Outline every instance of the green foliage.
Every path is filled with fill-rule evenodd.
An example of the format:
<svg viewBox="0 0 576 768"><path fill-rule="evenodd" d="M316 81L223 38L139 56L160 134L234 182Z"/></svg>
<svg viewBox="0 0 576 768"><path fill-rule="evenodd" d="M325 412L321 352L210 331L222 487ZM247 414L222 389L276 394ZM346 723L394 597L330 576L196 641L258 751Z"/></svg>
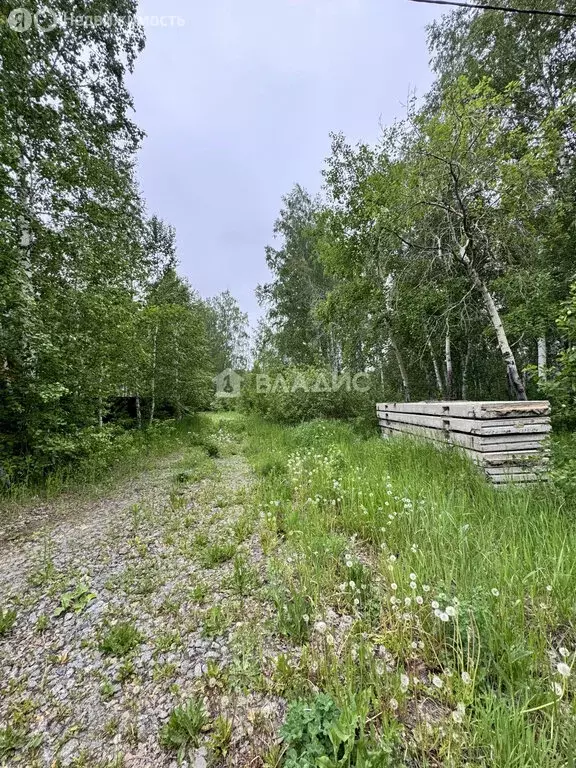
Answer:
<svg viewBox="0 0 576 768"><path fill-rule="evenodd" d="M376 400L376 391L373 378L367 375L353 377L347 373L338 375L326 368L308 367L306 368L274 368L245 377L241 397L241 405L245 411L255 413L267 419L280 423L294 424L319 418L340 418L353 417L368 413L372 414Z"/></svg>
<svg viewBox="0 0 576 768"><path fill-rule="evenodd" d="M16 621L17 617L17 611L13 609L3 608L0 611L0 637L8 634L12 628Z"/></svg>
<svg viewBox="0 0 576 768"><path fill-rule="evenodd" d="M191 699L184 705L175 708L172 712L167 723L163 727L160 733L160 743L165 749L176 753L179 763L183 762L186 758L191 756L192 750L197 748L200 744L200 736L209 723L209 718L203 703L195 699Z"/></svg>
<svg viewBox="0 0 576 768"><path fill-rule="evenodd" d="M209 742L209 747L212 754L216 759L226 757L229 751L232 735L233 725L232 721L221 715L216 718L213 724L212 731Z"/></svg>
<svg viewBox="0 0 576 768"><path fill-rule="evenodd" d="M548 380L540 385L542 390L551 400L553 404L553 418L556 425L562 427L570 429L576 429L576 283L571 287L571 299L563 304L562 311L557 323L560 330L567 343L565 348L560 351L555 366L548 371Z"/></svg>
<svg viewBox="0 0 576 768"><path fill-rule="evenodd" d="M100 639L99 648L103 654L112 656L121 657L125 656L131 652L143 642L144 638L132 622L123 621L107 628Z"/></svg>
<svg viewBox="0 0 576 768"><path fill-rule="evenodd" d="M88 606L97 596L85 583L81 582L74 589L62 594L59 605L54 612L54 617L58 617L70 611L78 614L84 611Z"/></svg>
<svg viewBox="0 0 576 768"><path fill-rule="evenodd" d="M39 748L43 739L41 734L30 736L22 729L8 725L6 728L0 729L0 758L11 758L17 755L26 754L33 752Z"/></svg>
<svg viewBox="0 0 576 768"><path fill-rule="evenodd" d="M205 637L217 637L221 635L227 626L227 617L223 608L219 605L215 605L206 611L203 622L203 626L202 630Z"/></svg>
<svg viewBox="0 0 576 768"><path fill-rule="evenodd" d="M331 754L330 729L336 722L340 715L340 711L330 696L320 693L312 702L296 701L289 706L285 722L281 729L281 733L286 745L285 768L316 768L319 758Z"/></svg>
<svg viewBox="0 0 576 768"><path fill-rule="evenodd" d="M237 548L235 543L215 542L204 549L201 553L200 559L204 568L213 568L226 562L233 558Z"/></svg>
<svg viewBox="0 0 576 768"><path fill-rule="evenodd" d="M310 626L313 607L311 599L307 594L296 588L289 591L280 591L274 595L277 612L278 628L281 633L297 644L302 644L309 637L311 626Z"/></svg>
<svg viewBox="0 0 576 768"><path fill-rule="evenodd" d="M240 553L235 556L233 564L234 568L231 580L231 586L233 591L240 596L247 596L257 582L257 575L250 565L248 559L245 554Z"/></svg>

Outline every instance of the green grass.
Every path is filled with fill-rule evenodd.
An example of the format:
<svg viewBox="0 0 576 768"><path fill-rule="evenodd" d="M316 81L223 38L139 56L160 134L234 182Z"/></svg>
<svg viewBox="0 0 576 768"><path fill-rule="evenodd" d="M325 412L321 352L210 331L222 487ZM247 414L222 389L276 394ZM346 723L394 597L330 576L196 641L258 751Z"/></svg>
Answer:
<svg viewBox="0 0 576 768"><path fill-rule="evenodd" d="M341 709L355 695L366 691L374 750L396 740L394 726L403 727L400 753L390 765L496 766L500 768L574 765L573 746L576 742L576 672L572 675L576 645L576 504L573 496L553 484L529 488L493 489L467 460L455 451L441 451L413 441L366 438L342 422L319 422L288 428L251 420L248 424L248 456L260 475L255 493L264 521L261 535L272 552L270 588L277 607L279 631L305 650L300 664L301 696L320 690L332 696Z"/></svg>
<svg viewBox="0 0 576 768"><path fill-rule="evenodd" d="M103 654L112 656L121 657L125 656L138 647L145 640L134 624L130 622L123 621L106 629L100 640L99 649Z"/></svg>

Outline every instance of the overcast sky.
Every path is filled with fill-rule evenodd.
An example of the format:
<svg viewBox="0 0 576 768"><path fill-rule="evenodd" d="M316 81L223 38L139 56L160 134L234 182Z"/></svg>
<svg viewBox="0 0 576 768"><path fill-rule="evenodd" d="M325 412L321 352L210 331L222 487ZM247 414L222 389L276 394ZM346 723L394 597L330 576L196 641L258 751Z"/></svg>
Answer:
<svg viewBox="0 0 576 768"><path fill-rule="evenodd" d="M264 256L264 245L273 242L272 228L284 195L298 182L314 193L320 189L322 164L330 149L329 132L342 130L350 140L376 140L380 126L403 114L408 95L413 90L422 95L431 83L424 25L441 14L432 7L403 0L140 0L141 15L177 15L186 22L183 26L147 27L147 47L139 59L131 85L136 107L136 123L148 133L140 157L140 181L149 209L176 227L182 272L205 298L229 288L254 323L260 312L253 293L257 284L268 279Z"/></svg>

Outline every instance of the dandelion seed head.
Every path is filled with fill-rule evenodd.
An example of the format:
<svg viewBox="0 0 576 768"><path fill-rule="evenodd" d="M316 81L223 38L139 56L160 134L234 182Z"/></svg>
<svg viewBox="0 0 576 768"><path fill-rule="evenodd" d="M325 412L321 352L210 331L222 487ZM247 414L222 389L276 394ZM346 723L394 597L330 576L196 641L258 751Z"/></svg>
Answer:
<svg viewBox="0 0 576 768"><path fill-rule="evenodd" d="M562 662L560 662L557 666L557 670L560 675L565 678L569 677L571 673L571 669L566 663Z"/></svg>

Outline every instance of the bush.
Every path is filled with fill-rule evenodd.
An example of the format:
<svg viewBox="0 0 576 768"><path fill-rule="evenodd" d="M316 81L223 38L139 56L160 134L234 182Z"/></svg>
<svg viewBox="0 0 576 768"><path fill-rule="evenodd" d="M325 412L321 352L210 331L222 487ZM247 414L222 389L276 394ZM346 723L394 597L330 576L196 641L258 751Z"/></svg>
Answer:
<svg viewBox="0 0 576 768"><path fill-rule="evenodd" d="M378 398L376 383L371 375L344 373L337 376L327 369L312 367L300 368L291 367L267 372L254 372L245 377L241 397L241 406L244 411L256 413L274 422L291 424L323 418L347 418L368 416L375 420L375 404Z"/></svg>
<svg viewBox="0 0 576 768"><path fill-rule="evenodd" d="M563 335L568 342L568 346L559 353L555 367L550 370L548 381L541 385L542 392L551 400L553 407L553 425L558 427L568 429L576 429L576 283L572 286L571 299L564 304L562 313L557 323Z"/></svg>

